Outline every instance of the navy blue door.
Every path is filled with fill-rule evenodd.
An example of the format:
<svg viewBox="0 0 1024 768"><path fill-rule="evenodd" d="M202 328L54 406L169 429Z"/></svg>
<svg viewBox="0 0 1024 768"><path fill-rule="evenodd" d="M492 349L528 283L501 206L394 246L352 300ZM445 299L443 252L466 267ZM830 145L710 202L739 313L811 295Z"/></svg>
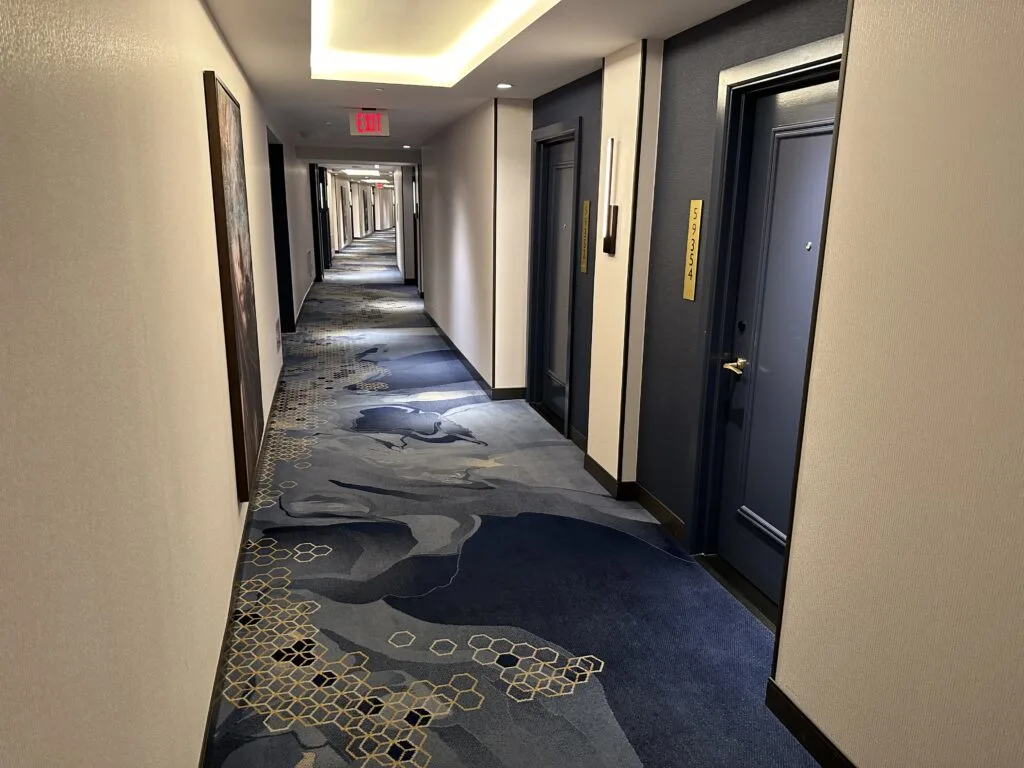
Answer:
<svg viewBox="0 0 1024 768"><path fill-rule="evenodd" d="M800 417L805 391L805 373L819 256L838 84L833 82L763 97L756 102L745 223L730 352L722 362L721 375L727 378L728 404L718 519L718 553L775 603L779 600L790 513Z"/></svg>
<svg viewBox="0 0 1024 768"><path fill-rule="evenodd" d="M552 145L546 154L543 264L544 282L542 356L542 403L563 426L567 415L567 402L569 375L570 316L572 284L576 144L573 139Z"/></svg>

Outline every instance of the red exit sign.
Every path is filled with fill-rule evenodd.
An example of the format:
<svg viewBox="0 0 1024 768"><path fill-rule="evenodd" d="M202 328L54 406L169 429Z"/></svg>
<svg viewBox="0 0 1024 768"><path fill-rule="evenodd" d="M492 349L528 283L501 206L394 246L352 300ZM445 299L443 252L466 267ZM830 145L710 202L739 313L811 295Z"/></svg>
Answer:
<svg viewBox="0 0 1024 768"><path fill-rule="evenodd" d="M390 136L389 116L387 110L350 110L350 134L354 136Z"/></svg>

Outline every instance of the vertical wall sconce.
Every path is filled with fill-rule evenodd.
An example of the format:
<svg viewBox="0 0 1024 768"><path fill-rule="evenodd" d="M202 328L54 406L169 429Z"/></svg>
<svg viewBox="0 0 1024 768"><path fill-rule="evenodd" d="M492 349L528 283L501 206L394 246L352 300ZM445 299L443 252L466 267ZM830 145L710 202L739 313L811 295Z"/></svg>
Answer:
<svg viewBox="0 0 1024 768"><path fill-rule="evenodd" d="M605 186L608 203L603 241L603 252L609 255L615 255L617 233L618 205L613 204L612 196L613 192L612 186L614 143L614 139L609 137L606 158Z"/></svg>

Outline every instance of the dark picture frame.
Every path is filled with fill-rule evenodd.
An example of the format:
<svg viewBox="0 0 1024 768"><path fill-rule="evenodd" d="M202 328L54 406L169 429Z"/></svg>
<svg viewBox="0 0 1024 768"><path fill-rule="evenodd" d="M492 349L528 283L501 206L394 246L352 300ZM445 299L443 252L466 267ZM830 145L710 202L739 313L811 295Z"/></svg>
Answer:
<svg viewBox="0 0 1024 768"><path fill-rule="evenodd" d="M215 223L218 250L237 489L239 501L249 501L256 474L264 426L264 418L248 207L243 145L243 129L239 102L213 71L205 71L203 75L209 137Z"/></svg>

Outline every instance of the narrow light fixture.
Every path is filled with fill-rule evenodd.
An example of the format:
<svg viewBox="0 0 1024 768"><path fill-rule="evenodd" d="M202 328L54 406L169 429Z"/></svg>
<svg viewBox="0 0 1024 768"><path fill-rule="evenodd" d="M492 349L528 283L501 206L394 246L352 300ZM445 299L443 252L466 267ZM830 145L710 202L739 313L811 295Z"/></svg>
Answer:
<svg viewBox="0 0 1024 768"><path fill-rule="evenodd" d="M612 197L613 158L614 148L614 138L608 138L606 161L605 185L607 201L607 207L603 245L603 252L609 255L614 255L616 246L618 206L613 204Z"/></svg>
<svg viewBox="0 0 1024 768"><path fill-rule="evenodd" d="M501 90L505 90L510 89L514 86L513 85L509 83L502 82L497 84L497 88Z"/></svg>
<svg viewBox="0 0 1024 768"><path fill-rule="evenodd" d="M409 145L403 145L403 149L408 150L412 149L411 148L411 146Z"/></svg>

